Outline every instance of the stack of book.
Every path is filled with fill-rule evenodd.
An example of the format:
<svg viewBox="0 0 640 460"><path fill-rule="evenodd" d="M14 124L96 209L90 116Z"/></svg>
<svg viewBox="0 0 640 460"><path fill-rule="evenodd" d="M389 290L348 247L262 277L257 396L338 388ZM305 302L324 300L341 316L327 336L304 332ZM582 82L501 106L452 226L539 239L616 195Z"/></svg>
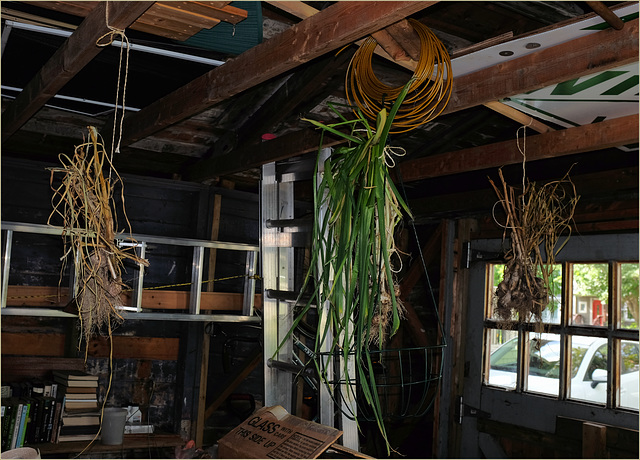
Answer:
<svg viewBox="0 0 640 460"><path fill-rule="evenodd" d="M96 393L98 385L98 377L93 375L77 371L54 371L54 380L59 384L58 388L60 407L60 415L54 422L52 442L81 441L89 441L94 439L99 432L100 424L100 413Z"/></svg>

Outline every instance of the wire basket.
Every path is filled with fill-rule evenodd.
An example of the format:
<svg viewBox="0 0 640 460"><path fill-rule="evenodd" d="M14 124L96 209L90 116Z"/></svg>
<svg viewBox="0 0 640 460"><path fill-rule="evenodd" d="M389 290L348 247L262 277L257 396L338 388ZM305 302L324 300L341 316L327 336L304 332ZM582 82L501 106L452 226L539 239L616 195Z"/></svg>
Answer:
<svg viewBox="0 0 640 460"><path fill-rule="evenodd" d="M442 375L445 345L434 345L436 346L375 350L370 350L369 355L373 364L374 379L383 419L391 421L412 417L421 417L429 411L433 404ZM325 363L332 362L334 366L334 375L340 375L340 378L330 379L326 381L333 399L347 417L354 419L371 421L376 420L372 407L368 405L360 390L359 382L355 379L343 377L342 369L335 364L340 359L328 360L326 354L320 354L319 365L326 376ZM357 402L357 414L348 402L354 398ZM372 377L367 375L368 380Z"/></svg>

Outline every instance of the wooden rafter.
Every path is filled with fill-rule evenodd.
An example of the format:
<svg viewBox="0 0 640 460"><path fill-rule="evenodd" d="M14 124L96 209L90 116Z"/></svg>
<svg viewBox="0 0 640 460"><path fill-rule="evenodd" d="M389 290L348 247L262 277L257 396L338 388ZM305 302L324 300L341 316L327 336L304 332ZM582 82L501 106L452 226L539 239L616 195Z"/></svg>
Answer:
<svg viewBox="0 0 640 460"><path fill-rule="evenodd" d="M637 143L640 137L638 130L638 114L607 120L602 122L538 135L526 136L526 161L532 161ZM403 162L398 167L403 181L407 182L465 172L497 167L523 162L515 139L479 147L470 148Z"/></svg>
<svg viewBox="0 0 640 460"><path fill-rule="evenodd" d="M212 70L130 116L125 123L122 145L128 145L209 108L218 103L324 54L339 48L429 6L435 2L384 2L338 2L274 37L246 51L236 58ZM340 27L336 27L335 17L341 17Z"/></svg>
<svg viewBox="0 0 640 460"><path fill-rule="evenodd" d="M344 51L336 56L329 54L318 59L305 68L295 73L241 126L236 130L237 136L240 141L239 148L243 148L244 144L259 142L261 134L275 127L295 112L300 113L306 111L299 108L304 105L309 110L319 96L322 97L324 88L328 79L337 74L337 69L346 67L350 58L350 54Z"/></svg>
<svg viewBox="0 0 640 460"><path fill-rule="evenodd" d="M3 113L2 122L2 143L6 140L34 115L37 111L98 54L105 48L96 46L96 41L105 34L109 32L105 19L107 2L100 2L87 16L84 21L45 64L36 75L25 87L19 95L7 108ZM152 6L154 2L140 1L131 1L127 2L109 2L109 22L112 27L120 29L125 29L147 10Z"/></svg>

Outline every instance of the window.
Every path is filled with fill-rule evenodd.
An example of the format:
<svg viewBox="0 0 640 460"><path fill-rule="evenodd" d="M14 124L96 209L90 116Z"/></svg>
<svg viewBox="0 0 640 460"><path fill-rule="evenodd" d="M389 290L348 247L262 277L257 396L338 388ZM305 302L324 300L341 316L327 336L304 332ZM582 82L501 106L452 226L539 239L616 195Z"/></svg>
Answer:
<svg viewBox="0 0 640 460"><path fill-rule="evenodd" d="M502 279L503 265L488 265L487 299L485 303L485 349L484 384L509 390L578 401L604 406L638 410L639 400L638 287L639 263L559 263L554 269L549 292L550 301L540 320L513 318L512 322L500 323L493 313L493 293Z"/></svg>

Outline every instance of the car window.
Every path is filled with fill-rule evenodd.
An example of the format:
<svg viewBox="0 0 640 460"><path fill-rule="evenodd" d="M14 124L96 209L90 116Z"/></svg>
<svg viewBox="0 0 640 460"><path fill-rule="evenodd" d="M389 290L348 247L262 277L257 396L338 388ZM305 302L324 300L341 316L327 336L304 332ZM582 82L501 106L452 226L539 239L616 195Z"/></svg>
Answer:
<svg viewBox="0 0 640 460"><path fill-rule="evenodd" d="M559 369L560 345L559 341L550 341L535 338L531 340L530 351L530 367L529 371L531 375L535 375L555 378L559 378Z"/></svg>
<svg viewBox="0 0 640 460"><path fill-rule="evenodd" d="M576 377L581 364L588 349L587 347L573 346L571 350L571 378Z"/></svg>
<svg viewBox="0 0 640 460"><path fill-rule="evenodd" d="M490 365L492 369L516 372L517 368L517 340L510 340L493 353L490 360Z"/></svg>
<svg viewBox="0 0 640 460"><path fill-rule="evenodd" d="M595 352L587 370L584 377L584 381L591 381L592 377L593 371L597 369L607 369L607 344L603 344Z"/></svg>

